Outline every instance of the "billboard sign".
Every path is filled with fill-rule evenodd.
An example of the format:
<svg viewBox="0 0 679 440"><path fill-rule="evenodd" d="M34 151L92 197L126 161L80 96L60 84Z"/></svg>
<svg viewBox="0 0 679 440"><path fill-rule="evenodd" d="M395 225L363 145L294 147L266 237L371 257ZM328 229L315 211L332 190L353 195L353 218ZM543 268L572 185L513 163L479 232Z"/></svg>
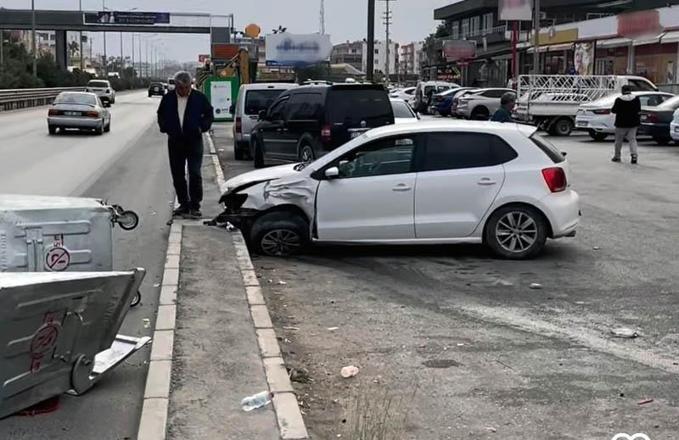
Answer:
<svg viewBox="0 0 679 440"><path fill-rule="evenodd" d="M443 53L444 57L448 62L452 62L473 59L476 55L476 43L472 40L447 40L443 42Z"/></svg>
<svg viewBox="0 0 679 440"><path fill-rule="evenodd" d="M203 64L207 61L210 60L210 55L208 54L200 54L199 53L198 58L199 63Z"/></svg>
<svg viewBox="0 0 679 440"><path fill-rule="evenodd" d="M532 21L533 0L499 0L499 21Z"/></svg>
<svg viewBox="0 0 679 440"><path fill-rule="evenodd" d="M581 42L574 45L574 64L575 70L578 75L594 75L595 55L595 42Z"/></svg>
<svg viewBox="0 0 679 440"><path fill-rule="evenodd" d="M652 9L622 14L617 16L618 24L618 36L622 37L633 38L643 36L657 35L663 31L663 27L661 24L659 11L655 9Z"/></svg>
<svg viewBox="0 0 679 440"><path fill-rule="evenodd" d="M330 41L330 35L310 34L301 34L279 33L277 34L271 34L266 36L266 59L267 65L278 66L295 66L316 64L326 61L330 56L333 47Z"/></svg>
<svg viewBox="0 0 679 440"><path fill-rule="evenodd" d="M101 24L124 25L143 25L170 24L170 13L150 12L128 11L100 11L96 13L84 13L84 24Z"/></svg>

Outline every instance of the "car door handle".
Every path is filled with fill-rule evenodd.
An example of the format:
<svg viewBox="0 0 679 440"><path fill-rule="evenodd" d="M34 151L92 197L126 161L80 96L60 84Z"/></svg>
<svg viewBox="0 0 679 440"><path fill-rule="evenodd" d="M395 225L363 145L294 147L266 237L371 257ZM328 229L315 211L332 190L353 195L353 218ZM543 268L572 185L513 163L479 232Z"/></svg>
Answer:
<svg viewBox="0 0 679 440"><path fill-rule="evenodd" d="M489 178L481 178L477 183L478 185L485 186L491 186L497 184L497 182L496 181Z"/></svg>
<svg viewBox="0 0 679 440"><path fill-rule="evenodd" d="M405 184L399 184L392 188L392 191L399 192L406 192L411 190L413 189L409 186Z"/></svg>

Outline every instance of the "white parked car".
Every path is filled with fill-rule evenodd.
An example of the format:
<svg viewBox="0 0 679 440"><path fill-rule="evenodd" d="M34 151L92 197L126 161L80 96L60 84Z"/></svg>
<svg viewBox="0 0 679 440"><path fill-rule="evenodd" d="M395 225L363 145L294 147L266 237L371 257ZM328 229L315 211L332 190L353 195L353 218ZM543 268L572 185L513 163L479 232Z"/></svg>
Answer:
<svg viewBox="0 0 679 440"><path fill-rule="evenodd" d="M416 87L406 87L408 88L397 89L390 92L390 98L401 99L405 101L412 106L414 102L415 94Z"/></svg>
<svg viewBox="0 0 679 440"><path fill-rule="evenodd" d="M297 86L293 83L256 83L252 84L245 84L240 87L236 102L230 110L234 117L234 123L232 127L234 143L234 156L236 160L241 160L250 155L250 136L253 128L257 123L259 119L259 115L261 111L266 111L271 104L285 91Z"/></svg>
<svg viewBox="0 0 679 440"><path fill-rule="evenodd" d="M576 128L580 130L587 130L589 134L594 140L603 141L607 137L615 133L615 115L611 111L616 99L622 95L619 92L605 97L590 103L582 104L579 109L576 115L575 122ZM654 92L645 91L632 93L640 98L642 107L654 107L675 96L665 92Z"/></svg>
<svg viewBox="0 0 679 440"><path fill-rule="evenodd" d="M245 173L227 181L220 201L227 209L215 220L219 223L229 222L243 230L253 248L258 252L274 256L286 256L299 252L310 243L389 244L484 243L502 258L521 259L536 256L543 248L547 239L574 235L580 219L579 196L570 186L570 174L567 160L549 141L537 135L535 127L485 122L437 120L381 127L369 131L311 163L287 165Z"/></svg>
<svg viewBox="0 0 679 440"><path fill-rule="evenodd" d="M401 99L390 98L390 101L394 115L394 120L395 124L399 124L416 122L420 119L418 116L407 102Z"/></svg>
<svg viewBox="0 0 679 440"><path fill-rule="evenodd" d="M116 95L115 91L108 80L102 80L97 79L93 80L90 80L87 85L85 90L86 92L95 93L101 100L105 105L111 105L115 103Z"/></svg>
<svg viewBox="0 0 679 440"><path fill-rule="evenodd" d="M675 141L679 142L679 109L678 109L674 111L672 123L671 121L670 126L670 135L674 141Z"/></svg>
<svg viewBox="0 0 679 440"><path fill-rule="evenodd" d="M488 120L500 107L501 97L507 92L516 94L514 90L505 88L483 88L467 94L459 98L456 110L456 115L467 119L480 120Z"/></svg>

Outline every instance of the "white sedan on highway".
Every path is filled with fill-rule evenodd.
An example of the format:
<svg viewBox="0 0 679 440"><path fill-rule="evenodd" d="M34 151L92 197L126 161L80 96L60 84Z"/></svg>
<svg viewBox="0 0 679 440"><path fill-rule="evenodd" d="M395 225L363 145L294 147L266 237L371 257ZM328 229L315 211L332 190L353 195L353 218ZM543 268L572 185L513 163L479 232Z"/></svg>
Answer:
<svg viewBox="0 0 679 440"><path fill-rule="evenodd" d="M87 92L61 92L55 99L48 111L47 121L49 134L52 135L56 134L58 130L72 129L87 130L92 130L99 134L110 131L111 127L111 115L108 109L105 108L101 100L96 94Z"/></svg>
<svg viewBox="0 0 679 440"><path fill-rule="evenodd" d="M593 102L580 105L579 109L576 115L576 129L581 130L586 130L593 139L599 141L603 141L610 135L615 133L615 115L611 111L616 99L622 95L619 94L613 94L600 99ZM675 96L665 92L653 92L645 91L632 93L640 98L642 107L654 107Z"/></svg>
<svg viewBox="0 0 679 440"><path fill-rule="evenodd" d="M543 248L547 239L574 236L580 219L579 195L571 188L569 167L564 155L547 140L537 135L535 127L487 122L464 122L446 120L387 126L371 130L311 163L287 165L245 173L227 181L220 201L227 209L214 221L236 225L243 230L255 250L266 255L285 256L298 252L311 243L388 244L484 243L500 257L514 259L534 258Z"/></svg>

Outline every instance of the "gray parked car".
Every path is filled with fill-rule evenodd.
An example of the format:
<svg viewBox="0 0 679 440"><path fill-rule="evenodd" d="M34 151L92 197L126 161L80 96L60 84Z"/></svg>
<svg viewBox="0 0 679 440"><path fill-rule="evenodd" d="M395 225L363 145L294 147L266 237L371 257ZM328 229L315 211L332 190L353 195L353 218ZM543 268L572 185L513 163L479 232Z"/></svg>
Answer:
<svg viewBox="0 0 679 440"><path fill-rule="evenodd" d="M49 110L47 119L49 134L56 134L57 130L72 129L81 129L94 130L98 135L110 131L111 125L111 114L98 97L95 93L81 92L62 92L56 98Z"/></svg>

